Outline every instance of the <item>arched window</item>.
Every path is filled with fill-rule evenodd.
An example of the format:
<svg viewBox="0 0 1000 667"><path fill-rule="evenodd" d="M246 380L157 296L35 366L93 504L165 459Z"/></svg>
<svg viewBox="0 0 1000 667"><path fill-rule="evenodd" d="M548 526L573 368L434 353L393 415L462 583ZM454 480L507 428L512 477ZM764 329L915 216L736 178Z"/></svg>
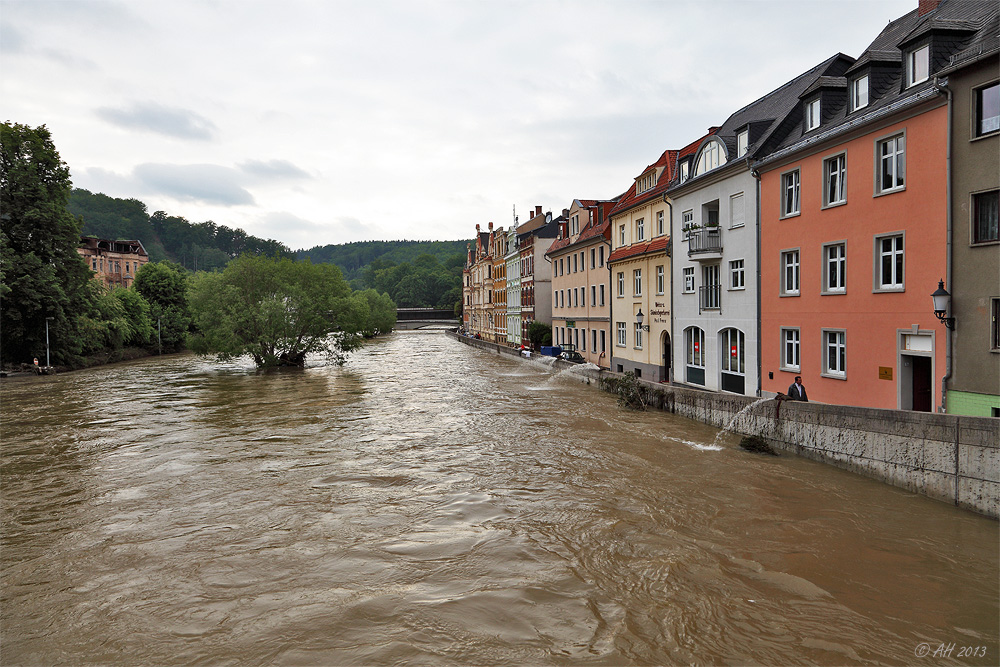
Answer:
<svg viewBox="0 0 1000 667"><path fill-rule="evenodd" d="M721 377L721 390L745 394L745 336L743 332L734 328L727 328L720 331Z"/></svg>
<svg viewBox="0 0 1000 667"><path fill-rule="evenodd" d="M685 337L686 361L685 377L687 382L704 386L705 382L705 335L703 330L697 327L690 327L684 330Z"/></svg>
<svg viewBox="0 0 1000 667"><path fill-rule="evenodd" d="M712 141L703 147L701 154L695 168L694 176L697 176L716 168L726 163L727 160L723 146L718 141Z"/></svg>

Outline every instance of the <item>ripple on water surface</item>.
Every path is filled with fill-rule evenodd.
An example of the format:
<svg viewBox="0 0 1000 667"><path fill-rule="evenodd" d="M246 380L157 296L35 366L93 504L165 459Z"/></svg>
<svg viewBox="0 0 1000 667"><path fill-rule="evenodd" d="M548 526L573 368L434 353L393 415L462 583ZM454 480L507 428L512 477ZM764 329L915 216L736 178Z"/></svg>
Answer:
<svg viewBox="0 0 1000 667"><path fill-rule="evenodd" d="M407 333L368 343L341 368L314 359L303 369L258 373L246 362L219 364L187 355L145 360L21 384L2 385L4 446L0 451L3 549L0 660L3 664L666 664L911 663L919 642L953 642L987 646L987 658L960 664L995 664L998 648L998 530L995 522L835 469L793 457L758 457L738 450L732 436L669 414L626 412L573 372L554 373L550 361L487 355L439 334Z"/></svg>

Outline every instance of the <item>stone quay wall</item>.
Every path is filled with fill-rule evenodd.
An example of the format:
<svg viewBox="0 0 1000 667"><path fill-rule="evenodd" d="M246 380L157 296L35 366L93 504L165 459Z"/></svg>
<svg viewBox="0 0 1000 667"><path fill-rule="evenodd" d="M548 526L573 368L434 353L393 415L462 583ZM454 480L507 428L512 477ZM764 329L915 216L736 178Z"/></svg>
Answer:
<svg viewBox="0 0 1000 667"><path fill-rule="evenodd" d="M1000 515L1000 420L988 417L975 417L764 399L706 391L638 380L645 389L649 408L663 410L740 434L761 436L774 448L817 460L997 519ZM518 351L502 345L455 335L459 341L492 353L519 356ZM583 370L581 376L596 379L618 375L607 371ZM557 366L570 363L555 361Z"/></svg>

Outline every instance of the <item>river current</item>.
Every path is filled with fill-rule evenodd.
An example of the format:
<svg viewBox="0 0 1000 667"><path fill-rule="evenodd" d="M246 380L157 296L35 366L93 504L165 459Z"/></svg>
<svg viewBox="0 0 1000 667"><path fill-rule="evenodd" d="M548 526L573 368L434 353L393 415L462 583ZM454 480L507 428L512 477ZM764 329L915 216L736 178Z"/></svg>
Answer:
<svg viewBox="0 0 1000 667"><path fill-rule="evenodd" d="M3 665L300 664L342 665L999 664L1000 534L997 522L850 473L789 455L767 457L746 453L712 427L667 414L630 412L573 373L556 373L542 363L483 353L439 333L412 332L371 342L340 367L313 359L305 369L258 373L246 362L223 364L185 354L2 384L0 661Z"/></svg>

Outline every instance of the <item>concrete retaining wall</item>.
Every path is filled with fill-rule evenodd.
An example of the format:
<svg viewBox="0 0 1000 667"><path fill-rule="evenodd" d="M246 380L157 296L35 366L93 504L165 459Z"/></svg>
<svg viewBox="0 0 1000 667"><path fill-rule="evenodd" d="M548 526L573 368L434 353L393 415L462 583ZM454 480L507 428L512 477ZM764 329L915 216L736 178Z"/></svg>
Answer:
<svg viewBox="0 0 1000 667"><path fill-rule="evenodd" d="M775 448L827 463L995 518L1000 518L1000 420L987 417L975 417L760 399L640 381L646 389L650 406L741 434L762 436ZM459 341L499 354L518 355L518 351L491 343L458 336ZM595 379L613 374L606 371L586 373Z"/></svg>

